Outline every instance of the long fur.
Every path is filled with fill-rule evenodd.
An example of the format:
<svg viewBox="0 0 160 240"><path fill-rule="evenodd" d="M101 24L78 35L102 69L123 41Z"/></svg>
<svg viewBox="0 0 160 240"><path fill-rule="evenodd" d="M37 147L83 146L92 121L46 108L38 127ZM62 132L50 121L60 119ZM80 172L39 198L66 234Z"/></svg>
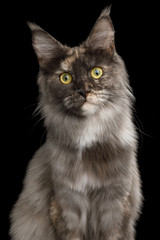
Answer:
<svg viewBox="0 0 160 240"><path fill-rule="evenodd" d="M79 47L71 48L64 46L35 24L29 23L33 36L33 46L38 58L40 69L38 80L40 95L39 108L44 119L45 126L47 130L47 138L45 144L37 151L29 164L24 182L23 190L18 199L11 214L11 225L10 234L13 240L95 240L135 240L135 224L140 212L142 199L140 178L136 159L137 149L137 134L133 123L132 114L134 99L123 61L116 51L114 44L114 30L107 7L101 14L86 41ZM71 83L67 85L61 83L59 77L63 72L69 72L73 79ZM103 76L99 79L93 79L90 73L95 66L103 68Z"/></svg>

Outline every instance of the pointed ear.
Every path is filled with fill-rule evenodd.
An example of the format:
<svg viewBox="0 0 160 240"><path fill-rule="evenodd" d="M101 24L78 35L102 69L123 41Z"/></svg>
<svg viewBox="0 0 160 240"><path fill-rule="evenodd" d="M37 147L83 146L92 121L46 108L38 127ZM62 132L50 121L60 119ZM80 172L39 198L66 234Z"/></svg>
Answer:
<svg viewBox="0 0 160 240"><path fill-rule="evenodd" d="M114 28L112 22L110 18L110 6L109 8L105 8L102 12L100 16L97 20L90 34L85 43L85 46L89 47L95 50L98 49L102 49L108 51L109 53L113 52L115 47L114 44Z"/></svg>
<svg viewBox="0 0 160 240"><path fill-rule="evenodd" d="M29 22L27 22L27 23L30 28L32 32L32 44L38 59L39 63L39 64L42 68L46 66L50 61L55 59L62 55L64 51L64 48L62 44L55 39L49 34L39 26L33 23Z"/></svg>

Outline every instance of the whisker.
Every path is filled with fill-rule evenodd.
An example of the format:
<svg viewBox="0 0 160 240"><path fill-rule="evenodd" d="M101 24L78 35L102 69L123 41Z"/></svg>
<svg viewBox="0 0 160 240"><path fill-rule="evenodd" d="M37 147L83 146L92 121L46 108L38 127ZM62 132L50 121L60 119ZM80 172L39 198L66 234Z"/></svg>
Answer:
<svg viewBox="0 0 160 240"><path fill-rule="evenodd" d="M143 125L139 117L138 116L134 110L134 114L135 118L134 118L136 125L135 126L137 130L141 133L141 137L143 133L144 137L145 136L152 138L153 136L150 135L145 132L144 129Z"/></svg>
<svg viewBox="0 0 160 240"><path fill-rule="evenodd" d="M42 108L41 104L38 104L38 105L32 114L33 117L35 117L39 115L40 113L41 115L41 106Z"/></svg>
<svg viewBox="0 0 160 240"><path fill-rule="evenodd" d="M36 106L38 104L36 103L32 103L34 104L30 104L30 105L25 107L24 110L27 110L31 108Z"/></svg>
<svg viewBox="0 0 160 240"><path fill-rule="evenodd" d="M43 121L44 117L40 117L35 123L31 129L31 132L33 132L33 131L38 124L42 121Z"/></svg>

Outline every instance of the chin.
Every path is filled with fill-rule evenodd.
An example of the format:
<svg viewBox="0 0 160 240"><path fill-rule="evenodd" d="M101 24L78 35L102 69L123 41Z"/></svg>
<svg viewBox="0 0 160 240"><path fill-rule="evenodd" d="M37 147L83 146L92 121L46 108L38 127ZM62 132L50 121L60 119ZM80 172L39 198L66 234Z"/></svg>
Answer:
<svg viewBox="0 0 160 240"><path fill-rule="evenodd" d="M95 104L87 102L85 102L82 107L82 115L85 116L91 116L97 114L99 109L99 106Z"/></svg>

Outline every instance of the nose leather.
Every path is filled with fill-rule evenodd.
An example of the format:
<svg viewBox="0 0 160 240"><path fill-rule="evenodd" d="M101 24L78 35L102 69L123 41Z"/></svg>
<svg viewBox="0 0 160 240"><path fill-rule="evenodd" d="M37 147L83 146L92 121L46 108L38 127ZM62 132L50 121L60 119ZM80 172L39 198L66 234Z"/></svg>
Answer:
<svg viewBox="0 0 160 240"><path fill-rule="evenodd" d="M86 99L87 95L90 91L88 90L83 89L80 89L76 91Z"/></svg>

